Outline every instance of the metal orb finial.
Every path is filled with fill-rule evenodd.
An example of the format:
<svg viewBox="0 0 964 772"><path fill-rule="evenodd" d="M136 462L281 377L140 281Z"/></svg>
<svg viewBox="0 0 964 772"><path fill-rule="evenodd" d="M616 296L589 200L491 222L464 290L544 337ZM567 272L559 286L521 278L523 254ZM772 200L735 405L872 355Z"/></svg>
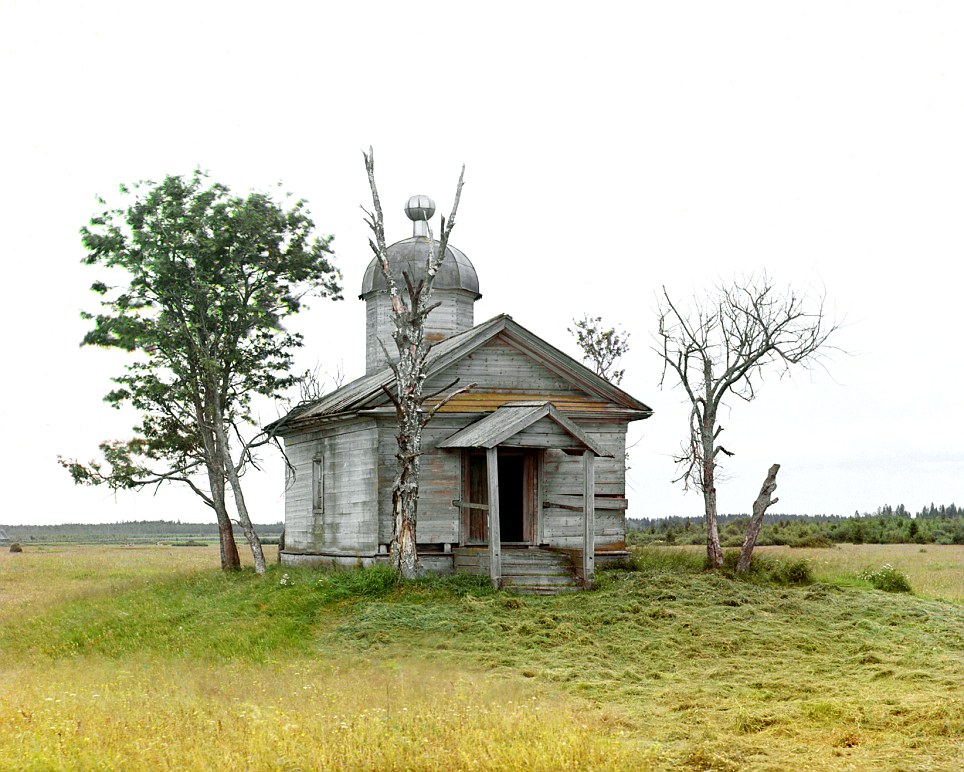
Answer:
<svg viewBox="0 0 964 772"><path fill-rule="evenodd" d="M428 236L427 222L434 214L436 209L434 201L429 197L425 195L415 195L410 198L405 207L405 214L414 222L413 236Z"/></svg>
<svg viewBox="0 0 964 772"><path fill-rule="evenodd" d="M436 209L434 201L429 197L425 195L415 195L410 198L405 207L405 211L408 217L413 221L426 221L434 215Z"/></svg>

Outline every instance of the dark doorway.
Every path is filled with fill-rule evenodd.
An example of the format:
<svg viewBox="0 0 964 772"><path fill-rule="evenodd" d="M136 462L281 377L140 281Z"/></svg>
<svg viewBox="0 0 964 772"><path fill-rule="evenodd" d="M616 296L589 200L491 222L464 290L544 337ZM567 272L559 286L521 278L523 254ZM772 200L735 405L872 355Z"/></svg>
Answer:
<svg viewBox="0 0 964 772"><path fill-rule="evenodd" d="M502 542L524 542L524 505L525 457L521 455L500 455L498 459L500 530Z"/></svg>
<svg viewBox="0 0 964 772"><path fill-rule="evenodd" d="M536 538L536 514L538 507L538 473L539 451L535 450L510 448L498 450L499 503L500 539L501 543L532 544ZM468 545L480 545L488 543L488 478L485 451L469 451L464 454L463 473L463 501L475 505L462 508L462 543Z"/></svg>

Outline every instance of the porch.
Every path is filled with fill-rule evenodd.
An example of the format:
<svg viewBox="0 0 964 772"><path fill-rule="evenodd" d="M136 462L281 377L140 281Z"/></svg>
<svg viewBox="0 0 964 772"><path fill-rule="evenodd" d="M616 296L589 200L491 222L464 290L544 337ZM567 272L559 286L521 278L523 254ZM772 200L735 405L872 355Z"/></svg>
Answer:
<svg viewBox="0 0 964 772"><path fill-rule="evenodd" d="M487 573L495 587L530 587L547 592L552 587L592 586L595 572L595 458L612 455L549 402L516 402L507 404L438 444L443 449L460 449L463 457L462 498L452 502L460 511L461 545L454 552L454 569L476 574ZM548 540L543 538L541 512L551 499L554 505L581 514L581 549L567 551L544 549ZM545 453L551 450L582 457L566 487L581 489L583 495L557 494L543 488L541 472Z"/></svg>

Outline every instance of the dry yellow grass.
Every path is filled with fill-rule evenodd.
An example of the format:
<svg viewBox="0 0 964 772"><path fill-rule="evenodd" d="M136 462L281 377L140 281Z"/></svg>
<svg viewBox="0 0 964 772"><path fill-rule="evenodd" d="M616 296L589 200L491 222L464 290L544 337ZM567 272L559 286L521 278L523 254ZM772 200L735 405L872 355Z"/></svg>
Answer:
<svg viewBox="0 0 964 772"><path fill-rule="evenodd" d="M617 720L605 710L582 710L544 687L441 667L417 660L394 660L373 664L340 658L264 665L171 663L147 660L60 662L42 674L34 667L6 669L0 691L0 768L7 769L290 769L645 769L660 758L658 748L623 737Z"/></svg>
<svg viewBox="0 0 964 772"><path fill-rule="evenodd" d="M517 677L507 678L411 657L379 659L324 650L315 657L260 663L242 661L204 662L157 656L42 658L16 658L0 653L0 769L296 769L473 769L646 768L660 756L656 745L629 737L611 712L588 708L554 688ZM108 596L194 572L217 570L218 548L68 546L27 549L22 555L0 554L0 624L12 626L78 599Z"/></svg>

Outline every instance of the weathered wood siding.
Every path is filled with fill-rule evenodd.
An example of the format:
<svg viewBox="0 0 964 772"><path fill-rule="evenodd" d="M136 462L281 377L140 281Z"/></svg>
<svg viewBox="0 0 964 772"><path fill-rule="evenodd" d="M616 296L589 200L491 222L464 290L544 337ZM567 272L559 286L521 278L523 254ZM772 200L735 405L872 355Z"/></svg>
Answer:
<svg viewBox="0 0 964 772"><path fill-rule="evenodd" d="M416 538L418 543L459 543L460 511L452 505L453 500L461 499L461 451L438 449L436 444L468 425L475 418L438 415L423 431L422 440L423 453L420 460L420 482ZM380 543L390 543L392 536L392 488L397 468L395 454L397 450L397 425L393 417L378 418L378 458L381 470L378 489L379 526L378 539Z"/></svg>
<svg viewBox="0 0 964 772"><path fill-rule="evenodd" d="M348 421L318 430L286 438L286 451L295 471L286 492L285 523L286 551L354 555L371 555L378 551L378 431L372 419ZM324 510L315 508L313 498L313 464L316 459L322 460L324 472Z"/></svg>
<svg viewBox="0 0 964 772"><path fill-rule="evenodd" d="M443 304L432 310L427 319L425 329L429 340L438 340L469 329L474 326L474 295L464 290L435 290L432 296L433 301ZM378 340L382 342L395 359L396 349L392 335L395 329L389 295L385 292L380 292L367 299L366 314L366 373L370 374L383 368L386 363L385 354Z"/></svg>
<svg viewBox="0 0 964 772"><path fill-rule="evenodd" d="M621 423L593 424L580 422L581 427L595 440L613 454L613 458L597 457L595 464L595 496L614 496L625 497L625 445L626 425ZM558 495L583 495L583 458L579 455L570 456L559 450L550 449L545 451L543 458L543 499ZM542 509L542 532L544 542L556 547L575 548L581 547L583 542L583 516L581 512L551 507ZM597 548L622 542L625 538L625 511L597 509L594 530Z"/></svg>
<svg viewBox="0 0 964 772"><path fill-rule="evenodd" d="M418 543L460 543L460 511L451 505L453 500L461 498L462 482L461 451L436 448L438 443L471 423L474 417L439 414L424 430L417 532ZM625 496L625 424L581 424L587 433L614 454L614 458L597 458L595 466L595 490L597 496ZM378 500L379 518L378 541L387 544L392 539L392 486L395 474L396 428L392 418L380 418L378 451L380 468ZM558 494L583 496L583 461L581 455L570 456L559 450L547 449L543 455L542 500ZM572 548L582 547L582 512L555 507L541 508L540 541L555 547ZM620 543L625 540L625 511L597 509L595 527L597 548ZM530 445L519 442L512 445L543 447L544 434L535 434Z"/></svg>
<svg viewBox="0 0 964 772"><path fill-rule="evenodd" d="M392 487L396 471L395 415L385 413L370 419L350 419L326 429L287 438L287 447L298 474L286 496L286 542L289 550L341 554L375 554L379 546L392 540ZM476 387L436 416L423 432L417 535L419 544L461 543L461 513L451 502L462 497L462 451L439 449L437 444L508 400L545 399L570 416L595 414L609 406L605 400L583 391L506 340L496 337L428 381L426 393L442 388L458 376L461 385L476 383ZM583 464L581 456L570 456L551 446L572 446L573 440L554 422L545 418L503 443L507 446L542 448L541 500L559 495L583 496ZM595 465L595 495L625 497L625 423L601 418L573 418L587 433L613 454L613 458L598 458ZM561 548L580 548L583 542L582 512L555 506L544 508L539 501L537 541ZM625 511L616 509L597 509L594 531L597 547L621 543L625 537ZM324 513L312 508L312 461L322 456L325 474ZM389 335L390 316L387 305L379 312L377 298L369 301L369 325L381 325ZM458 325L459 299L454 292L448 307Z"/></svg>
<svg viewBox="0 0 964 772"><path fill-rule="evenodd" d="M490 390L514 390L543 393L559 397L567 396L588 399L588 395L577 389L562 376L554 372L515 347L500 336L496 336L449 368L437 374L427 382L426 394L446 385L457 375L463 383L477 383L476 391L483 392ZM593 401L603 403L600 398L592 397Z"/></svg>

